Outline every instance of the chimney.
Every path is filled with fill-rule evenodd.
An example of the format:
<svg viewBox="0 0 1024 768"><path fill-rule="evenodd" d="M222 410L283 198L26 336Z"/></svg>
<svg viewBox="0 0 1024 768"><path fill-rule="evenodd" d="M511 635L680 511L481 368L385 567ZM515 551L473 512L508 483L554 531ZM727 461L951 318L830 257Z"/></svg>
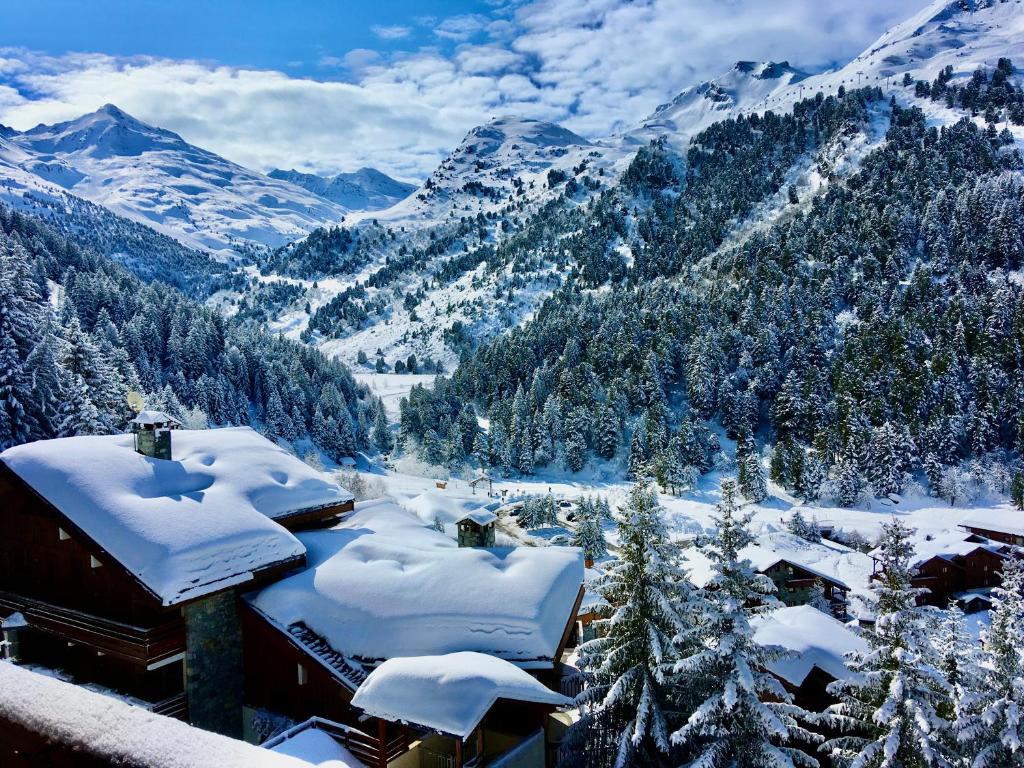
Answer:
<svg viewBox="0 0 1024 768"><path fill-rule="evenodd" d="M141 411L131 423L136 452L147 457L165 460L170 460L172 456L171 449L171 430L181 427L179 422L161 412L155 411Z"/></svg>
<svg viewBox="0 0 1024 768"><path fill-rule="evenodd" d="M457 521L458 539L459 547L481 547L486 548L495 546L495 523L497 516L492 512L484 508L480 508L464 515Z"/></svg>

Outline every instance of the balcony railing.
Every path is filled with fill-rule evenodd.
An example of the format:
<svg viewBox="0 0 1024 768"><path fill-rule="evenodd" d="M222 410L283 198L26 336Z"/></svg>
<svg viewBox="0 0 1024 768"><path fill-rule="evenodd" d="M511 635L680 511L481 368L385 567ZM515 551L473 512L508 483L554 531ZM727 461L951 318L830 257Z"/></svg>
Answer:
<svg viewBox="0 0 1024 768"><path fill-rule="evenodd" d="M10 593L0 591L0 610L9 613L17 611L23 614L31 628L57 636L68 641L83 645L116 657L151 666L185 651L185 624L180 618L149 628L137 627L79 611Z"/></svg>

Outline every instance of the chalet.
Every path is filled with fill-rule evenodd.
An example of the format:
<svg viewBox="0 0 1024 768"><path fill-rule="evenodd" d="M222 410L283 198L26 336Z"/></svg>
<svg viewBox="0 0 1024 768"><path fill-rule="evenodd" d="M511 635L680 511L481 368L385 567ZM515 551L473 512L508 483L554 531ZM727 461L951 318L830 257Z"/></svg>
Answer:
<svg viewBox="0 0 1024 768"><path fill-rule="evenodd" d="M840 619L847 619L849 586L837 578L790 557L782 557L773 549L756 544L744 548L740 553L741 557L748 559L757 572L770 578L776 587L775 596L787 606L809 605L819 594L827 604L832 615ZM711 562L698 550L687 548L685 552L686 565L690 580L702 588L712 576Z"/></svg>
<svg viewBox="0 0 1024 768"><path fill-rule="evenodd" d="M917 558L911 565L913 569L912 586L927 591L918 598L920 603L944 607L955 599L965 611L983 610L989 602L987 596L988 591L1001 583L1000 573L1005 560L1013 554L1015 547L986 538L974 531L966 535L962 533L940 536L931 535L916 543ZM881 565L876 551L871 553L874 563L872 578L879 578Z"/></svg>
<svg viewBox="0 0 1024 768"><path fill-rule="evenodd" d="M158 713L171 714L220 733L241 733L242 658L237 592L269 583L305 563L306 551L294 531L335 519L353 508L352 495L249 428L186 431L162 414L144 413L134 422L132 435L86 436L28 443L0 453L0 619L22 618L3 629L19 662L58 669L75 680L131 697Z"/></svg>
<svg viewBox="0 0 1024 768"><path fill-rule="evenodd" d="M1024 524L1015 524L1001 516L990 515L965 521L959 525L967 532L993 541L1015 546L1024 546Z"/></svg>
<svg viewBox="0 0 1024 768"><path fill-rule="evenodd" d="M466 764L488 765L499 761L524 766L545 764L549 740L547 734L549 717L556 708L572 706L572 699L551 690L526 672L507 661L486 654L461 652L437 656L389 659L372 671L354 695L352 704L368 716L393 723L401 723L418 730L418 737L409 750L418 753L418 763L445 765L461 768Z"/></svg>
<svg viewBox="0 0 1024 768"><path fill-rule="evenodd" d="M242 617L245 654L245 694L247 733L253 732L266 717L282 716L296 722L319 716L375 737L373 765L383 765L422 743L422 730L435 724L406 717L379 717L359 707L356 698L374 672L392 660L472 652L484 655L554 686L582 595L583 567L579 550L567 548L463 548L387 498L358 504L354 512L334 527L297 534L308 552L307 567L247 595ZM489 726L495 729L498 715L492 715Z"/></svg>
<svg viewBox="0 0 1024 768"><path fill-rule="evenodd" d="M836 619L810 606L794 606L780 609L754 617L751 622L755 641L764 646L780 647L791 652L788 656L770 662L769 669L793 695L796 703L809 711L820 712L836 700L825 690L832 681L849 677L851 673L847 665L846 654L867 651L868 645L862 637Z"/></svg>

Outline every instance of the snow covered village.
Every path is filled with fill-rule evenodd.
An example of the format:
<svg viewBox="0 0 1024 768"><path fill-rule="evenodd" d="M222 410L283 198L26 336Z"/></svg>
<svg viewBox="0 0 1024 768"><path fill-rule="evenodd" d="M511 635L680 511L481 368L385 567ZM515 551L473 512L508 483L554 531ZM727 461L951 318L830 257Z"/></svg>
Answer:
<svg viewBox="0 0 1024 768"><path fill-rule="evenodd" d="M1019 0L734 0L406 0L221 3L39 0L5 7L0 30L0 768L1024 768L1024 4Z"/></svg>

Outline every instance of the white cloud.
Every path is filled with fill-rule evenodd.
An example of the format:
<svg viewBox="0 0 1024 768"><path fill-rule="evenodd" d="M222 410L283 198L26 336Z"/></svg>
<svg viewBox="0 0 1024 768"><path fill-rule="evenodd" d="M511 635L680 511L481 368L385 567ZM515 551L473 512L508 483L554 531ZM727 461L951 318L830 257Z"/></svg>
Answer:
<svg viewBox="0 0 1024 768"><path fill-rule="evenodd" d="M465 14L447 18L441 21L434 29L434 33L439 37L455 40L466 40L484 30L489 25L489 19L479 14Z"/></svg>
<svg viewBox="0 0 1024 768"><path fill-rule="evenodd" d="M370 28L374 35L385 40L393 40L408 37L412 30L411 27L402 25L375 25Z"/></svg>
<svg viewBox="0 0 1024 768"><path fill-rule="evenodd" d="M473 15L417 20L437 33L440 47L386 54L364 48L319 60L322 65L346 70L352 82L319 81L280 73L150 57L123 58L91 53L50 57L19 50L0 50L0 122L19 128L69 119L111 101L141 119L181 133L189 141L255 168L304 166L332 172L371 165L405 178L423 178L470 128L496 114L514 114L557 121L584 135L599 136L635 123L687 85L723 72L737 59L788 59L796 66L813 70L856 55L891 23L909 16L924 0L899 3L888 0L775 0L769 7L761 0L537 0L503 5L491 16ZM463 42L485 34L486 45Z"/></svg>

